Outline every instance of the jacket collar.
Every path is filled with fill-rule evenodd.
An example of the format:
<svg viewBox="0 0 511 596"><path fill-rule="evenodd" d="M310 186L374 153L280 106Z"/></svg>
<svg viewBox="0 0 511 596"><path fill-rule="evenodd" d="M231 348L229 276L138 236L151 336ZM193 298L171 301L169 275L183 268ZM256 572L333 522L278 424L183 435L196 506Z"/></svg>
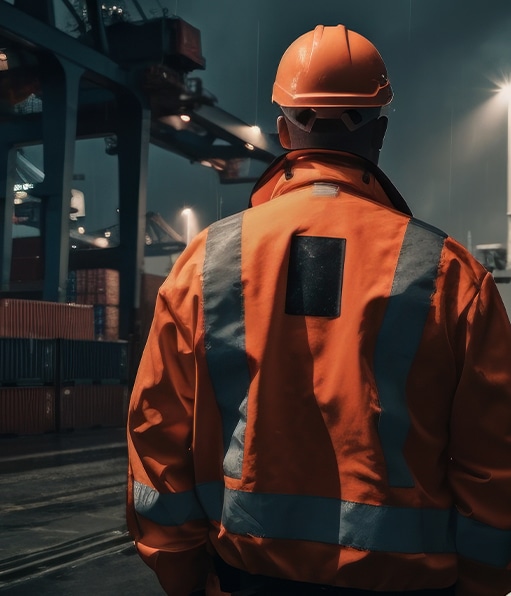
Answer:
<svg viewBox="0 0 511 596"><path fill-rule="evenodd" d="M377 202L402 212L408 215L413 215L402 196L388 178L375 164L361 157L340 151L317 149L301 149L291 151L277 158L262 175L254 187L250 200L249 206L256 206L293 191L318 182L334 183L348 192Z"/></svg>

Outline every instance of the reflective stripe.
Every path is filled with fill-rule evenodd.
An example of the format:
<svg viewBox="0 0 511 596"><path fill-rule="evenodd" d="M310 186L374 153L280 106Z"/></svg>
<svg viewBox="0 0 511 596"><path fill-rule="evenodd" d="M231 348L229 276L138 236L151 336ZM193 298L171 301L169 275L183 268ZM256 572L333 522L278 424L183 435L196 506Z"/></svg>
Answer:
<svg viewBox="0 0 511 596"><path fill-rule="evenodd" d="M236 534L276 539L303 540L346 546L362 550L402 553L455 553L453 520L455 516L452 510L402 508L370 505L314 496L261 494L225 489L222 482L203 483L196 486L195 490L181 493L160 494L156 490L141 483L134 482L135 510L141 515L164 526L174 526L195 520L209 518L210 520L221 521L227 531ZM466 538L462 531L461 540ZM475 536L469 542L477 540Z"/></svg>
<svg viewBox="0 0 511 596"><path fill-rule="evenodd" d="M414 487L414 481L404 457L403 449L410 425L410 418L406 403L406 384L409 372L421 339L431 303L431 297L435 291L439 262L445 238L443 233L417 220L411 219L406 230L383 322L377 338L374 360L374 372L381 408L381 412L378 430L386 463L389 485L396 487Z"/></svg>
<svg viewBox="0 0 511 596"><path fill-rule="evenodd" d="M206 252L203 271L203 302L205 325L205 344L207 365L218 405L221 411L224 445L224 471L227 476L234 478L241 478L246 415L247 396L250 382L250 376L245 348L244 308L241 275L241 238L243 213L239 213L210 225L206 245Z"/></svg>
<svg viewBox="0 0 511 596"><path fill-rule="evenodd" d="M495 567L506 568L511 561L511 530L502 530L482 523L459 514L457 522L456 542L459 554L467 558L475 560Z"/></svg>
<svg viewBox="0 0 511 596"><path fill-rule="evenodd" d="M203 483L196 486L195 491L163 494L139 482L134 482L135 510L141 515L163 526L177 526L193 520L208 519L221 522L230 533L275 539L304 540L346 546L362 550L402 553L456 553L454 541L454 523L456 514L451 510L403 508L362 504L322 497L262 494L225 489L222 482ZM456 546L459 554L486 564L504 568L511 559L511 531L500 530L457 514L456 523Z"/></svg>
<svg viewBox="0 0 511 596"><path fill-rule="evenodd" d="M166 526L178 526L188 521L202 519L206 519L206 515L197 498L194 491L188 491L177 493L159 493L154 489L135 480L133 487L135 512L159 524Z"/></svg>
<svg viewBox="0 0 511 596"><path fill-rule="evenodd" d="M454 553L454 512L450 510L405 508L369 505L328 498L309 496L257 494L226 489L222 523L227 530L233 533L267 538L312 541L345 546L363 550L402 553Z"/></svg>

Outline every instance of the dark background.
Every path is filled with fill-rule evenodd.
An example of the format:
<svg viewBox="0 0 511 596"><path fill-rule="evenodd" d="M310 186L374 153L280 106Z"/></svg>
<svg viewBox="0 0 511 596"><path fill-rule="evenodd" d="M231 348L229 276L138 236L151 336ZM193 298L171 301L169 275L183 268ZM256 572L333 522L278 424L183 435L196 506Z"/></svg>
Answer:
<svg viewBox="0 0 511 596"><path fill-rule="evenodd" d="M272 83L281 55L294 39L318 24L333 25L341 23L371 39L385 60L395 97L388 110L390 121L380 165L406 198L415 216L442 228L476 254L476 244L506 243L507 125L507 104L496 94L497 84L511 76L511 0L291 0L138 0L147 17L176 14L201 31L202 52L206 60L206 70L190 73L201 78L206 89L216 96L218 106L269 134L276 132L277 107L271 104ZM193 232L246 206L252 184L221 185L214 171L152 146L150 153L148 184L148 210L157 211L182 234L184 229L183 206L194 209ZM85 228L92 230L117 223L116 158L105 155L103 139L78 142L75 171L84 177L74 185L85 193L86 209ZM119 0L131 20L139 18L136 6L129 0ZM36 147L27 152L37 162Z"/></svg>

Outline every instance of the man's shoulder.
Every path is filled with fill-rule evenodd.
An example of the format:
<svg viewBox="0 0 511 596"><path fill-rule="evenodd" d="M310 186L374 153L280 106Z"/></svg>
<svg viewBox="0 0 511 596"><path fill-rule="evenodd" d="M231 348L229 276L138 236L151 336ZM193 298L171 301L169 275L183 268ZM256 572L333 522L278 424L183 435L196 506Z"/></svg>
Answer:
<svg viewBox="0 0 511 596"><path fill-rule="evenodd" d="M466 247L459 241L441 229L425 221L412 217L409 223L418 233L410 234L410 242L418 241L416 254L418 258L422 258L422 251L425 247L425 244L437 246L440 254L439 269L440 274L450 274L455 273L455 276L462 276L477 287L481 284L488 271Z"/></svg>
<svg viewBox="0 0 511 596"><path fill-rule="evenodd" d="M487 275L491 275L484 265L472 254L470 250L454 237L448 235L445 237L444 250L444 257L442 261L442 269L447 273L453 273L456 278L462 276L472 283L475 287L479 287Z"/></svg>

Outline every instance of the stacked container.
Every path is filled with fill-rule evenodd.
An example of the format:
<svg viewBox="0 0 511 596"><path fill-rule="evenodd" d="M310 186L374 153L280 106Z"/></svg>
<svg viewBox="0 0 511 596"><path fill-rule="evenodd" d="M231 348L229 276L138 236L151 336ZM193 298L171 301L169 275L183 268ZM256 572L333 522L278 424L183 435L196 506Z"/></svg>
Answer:
<svg viewBox="0 0 511 596"><path fill-rule="evenodd" d="M0 434L33 434L78 428L88 428L96 426L121 426L125 423L128 395L128 343L119 341L95 341L94 305L90 304L66 304L27 300L0 299ZM116 298L103 291L104 301ZM102 294L98 290L96 297Z"/></svg>
<svg viewBox="0 0 511 596"><path fill-rule="evenodd" d="M61 429L89 428L96 426L122 426L126 419L128 392L128 342L71 341L62 339L59 343L59 363L60 385L58 404L58 422Z"/></svg>
<svg viewBox="0 0 511 596"><path fill-rule="evenodd" d="M55 430L55 393L56 349L55 340L27 338L8 338L0 337L0 432L4 434L36 434Z"/></svg>
<svg viewBox="0 0 511 596"><path fill-rule="evenodd" d="M86 305L57 303L41 301L5 298L0 300L0 337L50 339L58 338L77 339L94 339L94 312L92 306Z"/></svg>
<svg viewBox="0 0 511 596"><path fill-rule="evenodd" d="M70 273L68 281L68 301L80 304L93 306L95 327L94 326L95 340L117 341L119 332L119 271L111 269L79 269Z"/></svg>

